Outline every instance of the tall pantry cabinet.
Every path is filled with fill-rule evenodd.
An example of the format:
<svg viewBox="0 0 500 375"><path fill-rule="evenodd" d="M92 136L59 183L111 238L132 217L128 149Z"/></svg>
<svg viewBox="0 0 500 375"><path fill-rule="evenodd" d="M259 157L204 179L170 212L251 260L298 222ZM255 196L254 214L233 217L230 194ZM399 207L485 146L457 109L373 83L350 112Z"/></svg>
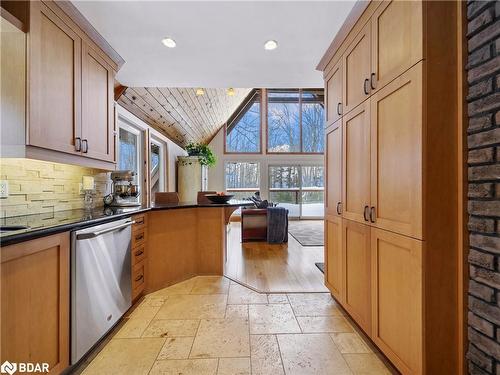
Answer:
<svg viewBox="0 0 500 375"><path fill-rule="evenodd" d="M324 72L326 95L326 136L325 273L325 284L337 300L380 349L403 374L432 374L457 373L457 294L457 219L458 164L457 129L457 11L454 2L382 1L356 4L345 25L317 67Z"/></svg>

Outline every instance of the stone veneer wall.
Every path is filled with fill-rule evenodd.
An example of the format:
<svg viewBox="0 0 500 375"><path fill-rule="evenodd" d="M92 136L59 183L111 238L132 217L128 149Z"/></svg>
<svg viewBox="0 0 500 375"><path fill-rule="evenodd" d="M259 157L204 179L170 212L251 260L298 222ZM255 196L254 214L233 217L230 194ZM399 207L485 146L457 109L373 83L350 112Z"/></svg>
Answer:
<svg viewBox="0 0 500 375"><path fill-rule="evenodd" d="M493 374L500 375L500 1L467 1L467 39L468 51L467 78L469 87L467 96L469 121L468 126L468 204L469 220L468 225L470 233L469 266L470 275L468 296L469 300L468 323L469 350L467 355L470 374Z"/></svg>
<svg viewBox="0 0 500 375"><path fill-rule="evenodd" d="M109 174L100 170L70 165L47 162L28 159L15 159L1 158L0 163L0 180L8 180L9 190L9 197L0 199L0 218L31 214L45 214L49 216L55 212L66 210L83 208L83 195L79 193L79 185L82 181L82 176L94 176L96 184L95 206L103 206L102 198L109 187Z"/></svg>

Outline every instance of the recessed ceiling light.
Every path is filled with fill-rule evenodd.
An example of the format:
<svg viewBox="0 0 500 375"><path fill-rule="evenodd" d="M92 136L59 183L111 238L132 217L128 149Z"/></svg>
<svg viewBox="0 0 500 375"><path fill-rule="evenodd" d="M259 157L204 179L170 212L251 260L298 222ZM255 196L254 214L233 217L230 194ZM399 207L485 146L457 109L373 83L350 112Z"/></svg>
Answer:
<svg viewBox="0 0 500 375"><path fill-rule="evenodd" d="M265 42L264 46L265 50L272 50L276 49L278 45L277 41L273 40L269 40Z"/></svg>
<svg viewBox="0 0 500 375"><path fill-rule="evenodd" d="M235 92L233 88L228 88L227 91L227 95L230 96L234 96L235 94Z"/></svg>
<svg viewBox="0 0 500 375"><path fill-rule="evenodd" d="M176 41L169 37L165 37L167 38L162 39L162 43L167 47L169 48L173 48L176 47Z"/></svg>
<svg viewBox="0 0 500 375"><path fill-rule="evenodd" d="M205 94L203 93L205 93L203 88L197 88L196 90L196 94L197 96L201 96Z"/></svg>

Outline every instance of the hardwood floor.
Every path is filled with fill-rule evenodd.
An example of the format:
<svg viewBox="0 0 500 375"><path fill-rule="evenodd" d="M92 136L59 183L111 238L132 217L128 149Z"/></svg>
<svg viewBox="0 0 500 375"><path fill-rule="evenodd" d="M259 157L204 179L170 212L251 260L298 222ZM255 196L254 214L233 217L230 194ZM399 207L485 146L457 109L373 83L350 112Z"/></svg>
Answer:
<svg viewBox="0 0 500 375"><path fill-rule="evenodd" d="M227 245L228 251L228 259L225 272L226 276L249 286L261 292L327 292L322 274L315 265L316 262L323 262L324 256L324 246L312 247L304 247L290 234L288 245L271 245L265 242L253 242L241 243L241 223L233 222L229 224Z"/></svg>

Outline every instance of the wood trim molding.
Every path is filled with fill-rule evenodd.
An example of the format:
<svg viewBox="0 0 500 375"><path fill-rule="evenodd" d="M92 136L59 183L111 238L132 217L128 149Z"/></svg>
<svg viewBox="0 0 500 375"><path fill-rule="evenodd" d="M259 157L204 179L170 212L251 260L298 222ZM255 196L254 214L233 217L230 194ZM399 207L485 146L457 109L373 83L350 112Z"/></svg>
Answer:
<svg viewBox="0 0 500 375"><path fill-rule="evenodd" d="M125 62L125 61L118 53L104 38L94 27L72 3L73 2L65 0L63 1L56 1L57 6L67 14L72 20L98 47L102 49L106 54L117 66L117 71L121 68Z"/></svg>
<svg viewBox="0 0 500 375"><path fill-rule="evenodd" d="M349 14L333 40L324 55L321 59L315 70L324 71L327 65L330 61L338 49L342 44L360 17L366 9L370 3L370 1L357 1L351 10Z"/></svg>
<svg viewBox="0 0 500 375"><path fill-rule="evenodd" d="M12 14L9 11L2 7L0 7L0 16L4 19L23 32L27 32L27 25Z"/></svg>
<svg viewBox="0 0 500 375"><path fill-rule="evenodd" d="M118 101L120 97L124 94L128 87L126 86L120 85L122 84L116 84L114 88L114 100L117 101Z"/></svg>

